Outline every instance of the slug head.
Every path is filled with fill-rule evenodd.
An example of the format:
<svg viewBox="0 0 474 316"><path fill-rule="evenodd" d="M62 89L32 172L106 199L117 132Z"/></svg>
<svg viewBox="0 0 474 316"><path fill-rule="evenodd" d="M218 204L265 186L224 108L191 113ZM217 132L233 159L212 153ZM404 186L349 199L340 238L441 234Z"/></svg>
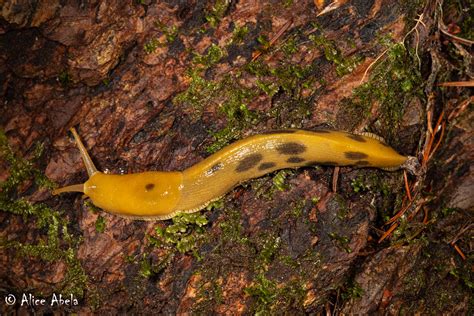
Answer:
<svg viewBox="0 0 474 316"><path fill-rule="evenodd" d="M147 172L135 174L121 175L110 175L97 171L81 140L74 128L70 128L74 137L90 179L82 184L75 184L54 190L52 193L54 195L66 192L81 192L88 196L96 206L100 207L112 213L127 216L149 218L155 217L160 218L164 218L173 212L181 196L182 184L182 172Z"/></svg>
<svg viewBox="0 0 474 316"><path fill-rule="evenodd" d="M181 198L182 182L182 176L181 172L149 172L121 175L113 175L97 172L84 183L84 193L92 200L93 204L111 213L119 215L137 217L146 217L163 216L174 211L175 207Z"/></svg>

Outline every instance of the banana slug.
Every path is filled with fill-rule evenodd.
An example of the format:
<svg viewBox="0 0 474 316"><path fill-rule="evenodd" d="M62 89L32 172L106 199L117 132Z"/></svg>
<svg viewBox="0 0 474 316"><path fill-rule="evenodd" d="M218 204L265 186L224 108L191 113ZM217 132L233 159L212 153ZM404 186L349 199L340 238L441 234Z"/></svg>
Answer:
<svg viewBox="0 0 474 316"><path fill-rule="evenodd" d="M147 220L163 220L171 218L181 212L194 212L200 210L242 182L281 169L321 164L339 166L357 166L396 169L402 166L409 158L399 154L384 142L381 138L371 134L358 135L341 131L323 130L310 131L293 129L270 132L249 137L231 144L184 171L167 172L153 171L121 175L105 174L97 170L75 129L70 128L79 149L89 177L85 183L67 186L53 191L53 195L65 192L82 192L92 200L93 204L111 213L131 218Z"/></svg>

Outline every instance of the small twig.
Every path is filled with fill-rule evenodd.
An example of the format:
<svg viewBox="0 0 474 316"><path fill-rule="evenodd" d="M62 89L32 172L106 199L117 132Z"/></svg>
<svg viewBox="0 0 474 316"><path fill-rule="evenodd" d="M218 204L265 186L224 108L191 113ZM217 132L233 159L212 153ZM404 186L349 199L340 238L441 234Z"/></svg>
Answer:
<svg viewBox="0 0 474 316"><path fill-rule="evenodd" d="M442 140L444 135L445 129L445 122L443 122L441 126L441 133L439 137L438 141L435 146L431 152L429 157L428 160L430 160L433 156L436 151L441 143Z"/></svg>
<svg viewBox="0 0 474 316"><path fill-rule="evenodd" d="M467 108L469 104L474 103L474 96L471 96L471 97L464 101L460 103L460 105L455 108L450 114L448 118L448 121L452 121L451 120L456 118Z"/></svg>
<svg viewBox="0 0 474 316"><path fill-rule="evenodd" d="M404 43L407 37L414 31L415 31L416 37L415 51L415 55L417 58L419 66L420 69L421 67L421 60L418 54L419 40L420 37L418 29L418 25L420 24L424 26L426 29L426 25L423 21L423 13L421 13L415 21L417 22L413 28L405 35L402 41L402 43Z"/></svg>
<svg viewBox="0 0 474 316"><path fill-rule="evenodd" d="M474 226L474 224L470 223L472 224L467 224L465 227L461 228L459 232L456 235L450 242L450 244L453 244L457 242L465 232L473 228Z"/></svg>
<svg viewBox="0 0 474 316"><path fill-rule="evenodd" d="M359 83L360 85L363 82L368 72L373 65L384 55L385 55L388 50L389 49L385 49L374 61L370 64L369 65L365 71L362 78L361 79Z"/></svg>
<svg viewBox="0 0 474 316"><path fill-rule="evenodd" d="M418 193L417 191L414 196L412 201L411 201L405 206L395 215L389 220L385 223L387 225L393 223L397 220L402 217L404 213L410 209L414 204L416 197L417 199ZM420 203L423 204L423 202Z"/></svg>
<svg viewBox="0 0 474 316"><path fill-rule="evenodd" d="M330 12L338 8L347 2L347 0L335 0L324 8L321 12L316 15L316 17L318 17Z"/></svg>
<svg viewBox="0 0 474 316"><path fill-rule="evenodd" d="M421 204L418 205L412 213L408 216L408 220L410 221L416 216L419 211L423 206L422 202Z"/></svg>
<svg viewBox="0 0 474 316"><path fill-rule="evenodd" d="M393 231L398 227L398 223L393 223L389 229L382 235L378 242L379 243L380 243L389 236L390 236Z"/></svg>
<svg viewBox="0 0 474 316"><path fill-rule="evenodd" d="M332 190L335 194L337 191L337 186L338 178L340 170L340 167L336 166L334 169L332 180Z"/></svg>
<svg viewBox="0 0 474 316"><path fill-rule="evenodd" d="M432 108L427 111L427 124L428 132L431 134L433 134L432 119L433 117L434 107L430 107Z"/></svg>
<svg viewBox="0 0 474 316"><path fill-rule="evenodd" d="M423 224L427 224L428 222L428 211L426 206L423 206L424 216L423 220Z"/></svg>
<svg viewBox="0 0 474 316"><path fill-rule="evenodd" d="M412 201L412 198L408 182L407 173L405 169L404 171L404 180L406 192L408 197L409 201Z"/></svg>
<svg viewBox="0 0 474 316"><path fill-rule="evenodd" d="M443 22L438 22L438 27L440 31L444 34L461 43L466 45L470 46L474 44L474 41L459 37L449 32Z"/></svg>
<svg viewBox="0 0 474 316"><path fill-rule="evenodd" d="M474 80L470 81L460 81L448 82L438 83L438 86L449 87L474 87Z"/></svg>
<svg viewBox="0 0 474 316"><path fill-rule="evenodd" d="M460 42L469 46L471 46L474 42L470 40L469 40L456 36L448 31L446 26L443 21L443 15L442 1L437 1L437 3L439 7L440 16L438 20L438 28L441 32L450 37Z"/></svg>
<svg viewBox="0 0 474 316"><path fill-rule="evenodd" d="M466 260L466 256L465 255L462 251L457 245L453 243L454 244L451 244L461 257L464 260Z"/></svg>
<svg viewBox="0 0 474 316"><path fill-rule="evenodd" d="M293 23L293 20L291 19L285 23L272 38L269 42L268 47L264 50L266 50L275 44L275 43L286 31ZM258 50L260 51L255 52L255 54L251 60L252 62L256 60L259 56L263 54L263 51L262 51Z"/></svg>
<svg viewBox="0 0 474 316"><path fill-rule="evenodd" d="M434 131L431 127L431 130L428 141L428 144L425 149L423 153L423 165L426 165L428 161L431 156L429 155L433 152L432 151L431 149L435 138L435 135L438 133L441 122L444 116L444 110L443 110L440 115L435 126L437 127Z"/></svg>

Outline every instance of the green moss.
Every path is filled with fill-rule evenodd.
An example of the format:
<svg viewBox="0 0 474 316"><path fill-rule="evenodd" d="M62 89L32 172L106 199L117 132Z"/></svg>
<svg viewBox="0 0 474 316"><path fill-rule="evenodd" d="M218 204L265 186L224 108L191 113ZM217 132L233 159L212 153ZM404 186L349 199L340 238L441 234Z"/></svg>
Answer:
<svg viewBox="0 0 474 316"><path fill-rule="evenodd" d="M446 217L458 211L458 209L454 208L445 207L443 209L442 207L440 214L443 216L441 217Z"/></svg>
<svg viewBox="0 0 474 316"><path fill-rule="evenodd" d="M265 35L259 35L256 40L259 45L259 51L265 51L270 48L270 42L267 36Z"/></svg>
<svg viewBox="0 0 474 316"><path fill-rule="evenodd" d="M152 38L147 42L145 43L143 48L145 52L145 53L150 54L154 52L160 45L160 41L156 38Z"/></svg>
<svg viewBox="0 0 474 316"><path fill-rule="evenodd" d="M252 296L254 300L251 310L257 314L264 313L275 314L273 313L294 308L302 310L303 302L305 294L304 282L298 278L278 283L269 279L265 275L269 268L276 260L285 262L294 267L301 267L300 262L287 256L278 256L281 246L281 238L274 233L265 233L258 236L252 242L257 250L256 256L253 261L253 270L256 274L251 286L245 288L244 291L247 295Z"/></svg>
<svg viewBox="0 0 474 316"><path fill-rule="evenodd" d="M42 188L51 189L55 187L55 184L42 173L34 167L34 162L39 159L43 152L43 144L37 144L32 154L31 161L14 154L8 143L6 136L3 131L0 130L0 158L9 164L9 177L4 181L0 185L1 190L0 195L0 200L7 201L9 197L15 194L18 186L29 180L33 180L37 186ZM25 211L28 208L24 208Z"/></svg>
<svg viewBox="0 0 474 316"><path fill-rule="evenodd" d="M293 5L294 1L292 0L284 0L283 2L283 6L286 8L288 8Z"/></svg>
<svg viewBox="0 0 474 316"><path fill-rule="evenodd" d="M85 200L84 203L85 206L91 211L95 214L99 214L104 211L100 208L94 205L91 200Z"/></svg>
<svg viewBox="0 0 474 316"><path fill-rule="evenodd" d="M280 284L268 279L263 273L259 273L256 277L252 285L244 289L246 294L250 296L254 299L254 303L251 309L255 315L278 314L282 312L282 311L295 310L303 311L303 303L306 292L305 286L301 281L295 280L291 280L285 283Z"/></svg>
<svg viewBox="0 0 474 316"><path fill-rule="evenodd" d="M163 44L169 43L167 44L173 43L176 39L178 35L178 28L174 25L168 26L167 24L163 23L160 21L156 21L155 24L161 32L165 35L166 41L167 42Z"/></svg>
<svg viewBox="0 0 474 316"><path fill-rule="evenodd" d="M275 82L270 82L272 81L266 82L265 82L261 80L257 80L255 85L267 95L270 97L272 97L278 92L279 88L278 84Z"/></svg>
<svg viewBox="0 0 474 316"><path fill-rule="evenodd" d="M220 130L210 132L214 139L214 143L207 147L206 152L213 153L220 149L232 141L240 137L243 129L256 121L257 117L255 113L246 108L248 103L256 94L252 89L241 86L237 79L238 74L233 77L229 75L225 75L220 81L216 82L204 79L201 75L202 70L210 67L221 58L221 54L213 48L209 50L208 54L202 56L195 55L194 61L201 66L188 72L191 81L189 87L172 101L178 105L190 105L196 110L195 114L201 114L204 107L218 100L219 104L218 109L220 113L224 114L227 120L227 126Z"/></svg>
<svg viewBox="0 0 474 316"><path fill-rule="evenodd" d="M213 82L205 79L201 76L201 70L197 68L186 71L190 80L190 84L188 88L183 92L179 94L173 99L173 103L177 105L188 104L198 111L202 111L202 108L211 100L213 96L221 87L217 82Z"/></svg>
<svg viewBox="0 0 474 316"><path fill-rule="evenodd" d="M256 301L255 314L259 314L269 309L270 305L273 304L277 296L277 288L276 283L272 281L267 279L263 273L257 275L254 281L253 285L248 287L244 290L246 294L253 297Z"/></svg>
<svg viewBox="0 0 474 316"><path fill-rule="evenodd" d="M461 31L457 36L473 41L474 41L474 2L471 1L467 3L469 4L464 5L459 1L455 1L458 7L458 12L462 12L463 14L460 25Z"/></svg>
<svg viewBox="0 0 474 316"><path fill-rule="evenodd" d="M307 65L294 64L287 62L283 62L276 67L272 68L260 61L249 62L245 67L245 69L248 73L257 77L258 87L267 94L271 96L275 90L281 89L296 100L300 98L301 91L305 88L311 87L315 81L314 75L315 67L313 64ZM289 52L291 48L287 48L287 52Z"/></svg>
<svg viewBox="0 0 474 316"><path fill-rule="evenodd" d="M149 40L145 43L143 48L146 54L150 54L156 51L157 47L163 47L175 41L178 35L178 29L175 25L169 26L159 21L155 21L155 25L164 36L165 34L165 41L160 41L158 38L154 37Z"/></svg>
<svg viewBox="0 0 474 316"><path fill-rule="evenodd" d="M343 301L345 301L351 299L357 299L362 297L364 293L363 289L357 282L353 281L341 292L341 297Z"/></svg>
<svg viewBox="0 0 474 316"><path fill-rule="evenodd" d="M212 28L216 28L218 24L223 17L226 12L230 2L226 0L215 0L214 4L211 9L207 11L207 13L205 17L206 20Z"/></svg>
<svg viewBox="0 0 474 316"><path fill-rule="evenodd" d="M213 43L214 44L211 44L207 50L207 53L202 55L194 52L193 63L196 65L202 65L206 69L218 63L221 59L221 58L225 56L225 51L223 50L217 45Z"/></svg>
<svg viewBox="0 0 474 316"><path fill-rule="evenodd" d="M289 189L289 186L285 181L287 177L294 174L294 171L289 169L285 169L278 171L273 178L272 181L275 188L280 191L284 191Z"/></svg>
<svg viewBox="0 0 474 316"><path fill-rule="evenodd" d="M72 82L72 78L70 74L67 70L64 70L58 75L57 79L61 85L65 88L69 87Z"/></svg>
<svg viewBox="0 0 474 316"><path fill-rule="evenodd" d="M349 246L350 240L351 239L345 236L342 236L336 233L333 232L328 234L331 239L336 243L336 245L347 253L351 253L352 251L352 250Z"/></svg>
<svg viewBox="0 0 474 316"><path fill-rule="evenodd" d="M198 258L197 248L199 244L205 236L205 231L204 226L207 225L208 221L206 217L200 213L183 213L172 218L173 223L170 225L163 228L160 226L156 226L155 231L156 235L148 237L151 245L159 247L174 247L181 253L185 253L190 251Z"/></svg>
<svg viewBox="0 0 474 316"><path fill-rule="evenodd" d="M8 240L1 238L0 247L16 249L17 255L35 257L48 262L64 261L67 266L65 278L52 290L57 292L61 291L73 294L78 297L83 297L87 282L87 276L76 255L75 249L81 240L68 232L68 223L63 213L54 210L42 203L31 203L21 195L18 188L28 183L33 182L39 187L51 189L55 186L42 172L35 167L35 163L40 157L43 151L43 145L36 145L30 161L14 153L10 146L4 133L0 130L0 159L6 162L9 167L9 177L4 181L0 183L0 210L21 216L25 222L32 223L40 233L37 243L24 243L17 240ZM40 234L44 231L45 235Z"/></svg>
<svg viewBox="0 0 474 316"><path fill-rule="evenodd" d="M210 132L215 141L205 149L207 153L211 154L216 152L224 147L232 141L240 138L241 132L240 128L232 125L227 125L224 129L214 132Z"/></svg>
<svg viewBox="0 0 474 316"><path fill-rule="evenodd" d="M106 227L106 223L105 218L100 215L99 215L95 223L95 228L98 233L102 233L104 232Z"/></svg>
<svg viewBox="0 0 474 316"><path fill-rule="evenodd" d="M472 291L473 289L474 291L474 284L472 272L468 269L458 268L452 268L449 272L449 274L462 281L462 283ZM471 257L472 259L472 254Z"/></svg>
<svg viewBox="0 0 474 316"><path fill-rule="evenodd" d="M215 306L222 304L223 300L223 293L221 281L216 278L211 276L211 277L202 282L204 283L199 285L196 300L197 303L192 307L193 314L202 315L208 314L209 312L214 310ZM199 272L194 274L199 276Z"/></svg>
<svg viewBox="0 0 474 316"><path fill-rule="evenodd" d="M232 33L232 38L231 43L234 44L242 44L244 39L248 34L249 33L249 29L248 26L244 26L240 27L239 26L235 26Z"/></svg>
<svg viewBox="0 0 474 316"><path fill-rule="evenodd" d="M351 181L351 185L353 189L353 191L357 193L367 191L368 189L368 187L365 183L364 185L364 180L362 175L360 175L356 178L355 178Z"/></svg>
<svg viewBox="0 0 474 316"><path fill-rule="evenodd" d="M289 38L283 45L281 48L284 53L286 57L290 57L298 51L298 49L297 40L293 37L294 38Z"/></svg>
<svg viewBox="0 0 474 316"><path fill-rule="evenodd" d="M379 120L375 122L375 128L383 135L390 140L394 139L405 110L405 109L414 98L424 98L423 89L423 82L418 65L418 59L414 51L405 47L402 43L393 43L391 39L387 37L382 37L380 41L382 45L387 46L386 56L377 64L371 69L369 81L354 89L353 95L351 99L344 100L340 118L347 122L349 117L352 126L347 127L352 128L363 118L367 117L370 113L370 109L372 104L378 103L380 108Z"/></svg>
<svg viewBox="0 0 474 316"><path fill-rule="evenodd" d="M281 245L281 238L273 234L269 234L267 235L263 235L258 242L258 246L259 250L256 260L258 264L257 270L266 271L270 263L276 256Z"/></svg>
<svg viewBox="0 0 474 316"><path fill-rule="evenodd" d="M359 65L362 60L363 59L359 56L344 57L334 42L329 40L321 35L312 34L308 37L314 44L318 48L323 52L325 57L328 61L333 63L336 67L336 74L339 76L343 76L350 73Z"/></svg>
<svg viewBox="0 0 474 316"><path fill-rule="evenodd" d="M226 220L218 224L222 232L222 237L224 242L233 242L241 244L248 244L249 240L246 236L243 235L244 228L242 227L241 220L241 214L238 210L230 209L226 209L225 212L226 216Z"/></svg>
<svg viewBox="0 0 474 316"><path fill-rule="evenodd" d="M306 200L303 199L303 200L296 201L295 203L292 203L292 207L289 214L290 214L291 217L296 218L300 218L303 214L306 204Z"/></svg>
<svg viewBox="0 0 474 316"><path fill-rule="evenodd" d="M68 267L66 273L66 277L61 281L64 293L71 293L78 297L84 297L85 292L86 288L90 293L90 297L95 298L96 294L95 289L88 287L88 277L79 260L77 257L77 252L72 248L68 248L65 252L65 261ZM97 301L95 304L96 305L100 304Z"/></svg>

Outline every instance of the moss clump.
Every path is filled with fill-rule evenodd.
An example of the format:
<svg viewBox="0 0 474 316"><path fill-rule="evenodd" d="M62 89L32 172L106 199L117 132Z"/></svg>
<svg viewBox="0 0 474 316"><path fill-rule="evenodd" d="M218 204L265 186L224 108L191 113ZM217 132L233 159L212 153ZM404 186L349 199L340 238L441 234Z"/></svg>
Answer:
<svg viewBox="0 0 474 316"><path fill-rule="evenodd" d="M362 57L356 56L347 57L343 55L334 42L329 40L325 37L321 35L311 34L309 38L314 44L318 48L324 53L325 58L336 66L335 71L338 76L343 76L350 73L359 65L362 60Z"/></svg>
<svg viewBox="0 0 474 316"><path fill-rule="evenodd" d="M185 105L192 106L196 114L200 114L206 106L217 106L220 113L224 114L227 120L227 126L218 131L211 131L211 135L215 138L215 142L206 149L207 152L212 153L220 149L233 140L240 138L242 129L256 121L256 115L248 109L247 105L256 94L252 89L242 86L239 82L239 73L234 74L234 76L226 75L219 81L214 81L205 79L202 74L215 65L226 55L226 51L213 43L208 49L206 54L201 55L194 53L193 62L194 67L187 72L190 81L190 85L186 90L175 97L173 102L178 105Z"/></svg>
<svg viewBox="0 0 474 316"><path fill-rule="evenodd" d="M105 231L106 226L106 222L104 217L100 215L99 215L95 223L95 228L97 232L102 233Z"/></svg>
<svg viewBox="0 0 474 316"><path fill-rule="evenodd" d="M295 279L286 283L279 284L271 280L267 279L263 273L259 273L256 277L252 285L244 289L246 294L250 296L254 299L254 303L251 309L256 315L267 314L272 314L295 309L302 310L303 303L306 292L305 285Z"/></svg>
<svg viewBox="0 0 474 316"><path fill-rule="evenodd" d="M360 298L363 296L364 292L363 288L356 282L352 280L349 285L344 288L341 294L341 297L343 301L345 301L351 299L355 299Z"/></svg>
<svg viewBox="0 0 474 316"><path fill-rule="evenodd" d="M64 88L66 88L70 86L72 82L72 77L68 71L66 70L64 70L58 75L57 80L61 85Z"/></svg>
<svg viewBox="0 0 474 316"><path fill-rule="evenodd" d="M242 44L243 41L249 32L249 30L248 26L244 26L240 27L241 26L235 26L232 33L232 38L231 43L234 44Z"/></svg>
<svg viewBox="0 0 474 316"><path fill-rule="evenodd" d="M167 24L163 23L160 21L156 21L155 24L161 32L165 35L166 41L167 42L163 44L169 43L168 44L172 43L176 40L178 33L178 28L174 25L168 26Z"/></svg>
<svg viewBox="0 0 474 316"><path fill-rule="evenodd" d="M145 43L143 48L146 54L150 54L154 52L158 47L164 47L165 45L173 43L176 39L178 35L178 28L175 26L169 26L159 21L155 21L155 25L164 36L165 40L161 40L155 37L151 39Z"/></svg>
<svg viewBox="0 0 474 316"><path fill-rule="evenodd" d="M43 151L42 145L37 145L30 161L14 153L9 145L5 134L0 130L0 159L6 162L9 166L9 177L4 181L0 183L0 210L21 216L25 222L32 223L40 233L39 241L35 243L26 243L15 240L7 240L3 238L0 241L0 247L15 249L18 255L35 257L48 262L62 261L66 263L67 269L65 277L52 291L73 294L78 297L83 297L88 279L76 255L76 249L80 239L74 237L68 230L68 223L61 212L54 210L42 203L32 203L22 196L18 188L27 185L32 182L39 188L53 188L54 184L35 167L35 161L39 159ZM40 234L46 232L44 236Z"/></svg>
<svg viewBox="0 0 474 316"><path fill-rule="evenodd" d="M145 278L149 278L154 276L162 272L169 264L174 256L173 252L166 252L160 259L157 263L153 262L152 258L149 254L145 253L143 254L141 259L137 260L129 259L131 263L139 264L139 273L138 271L139 276Z"/></svg>
<svg viewBox="0 0 474 316"><path fill-rule="evenodd" d="M342 236L336 233L333 232L328 234L328 236L334 241L337 246L338 247L343 250L347 253L351 253L353 251L352 250L349 246L350 240L351 239L345 236Z"/></svg>
<svg viewBox="0 0 474 316"><path fill-rule="evenodd" d="M280 191L285 191L289 189L289 184L286 183L286 178L289 176L294 175L294 170L285 169L283 170L278 171L272 179L273 184L276 189Z"/></svg>
<svg viewBox="0 0 474 316"><path fill-rule="evenodd" d="M153 38L151 39L145 43L143 48L145 52L145 53L150 54L154 52L160 45L159 39Z"/></svg>
<svg viewBox="0 0 474 316"><path fill-rule="evenodd" d="M230 209L230 210L226 209L227 220L220 223L219 226L222 232L222 237L225 242L234 243L244 244L248 244L249 240L243 233L244 229L241 223L241 213L237 210Z"/></svg>
<svg viewBox="0 0 474 316"><path fill-rule="evenodd" d="M387 37L381 39L381 43L387 47L386 56L380 63L373 67L370 76L369 81L356 88L351 99L347 99L343 101L343 106L339 118L344 120L345 124L350 124L349 129L356 125L361 119L367 117L373 104L379 104L380 108L380 115L374 126L378 133L383 135L390 140L394 139L405 110L409 103L415 98L423 99L423 83L418 62L418 58L414 50L408 49L401 43L394 43Z"/></svg>
<svg viewBox="0 0 474 316"><path fill-rule="evenodd" d="M197 247L200 241L204 238L205 232L204 226L209 222L205 216L199 213L183 213L172 218L173 223L165 228L158 226L155 229L156 235L148 237L151 245L161 247L165 246L174 247L181 253L192 251L195 256L199 258L197 251Z"/></svg>
<svg viewBox="0 0 474 316"><path fill-rule="evenodd" d="M10 176L4 181L0 185L1 190L0 195L0 200L5 201L10 201L9 197L15 195L17 187L29 180L33 180L37 186L49 189L54 188L54 183L50 180L39 170L34 167L34 161L38 160L42 154L44 148L42 144L37 144L32 154L31 162L15 154L8 144L7 138L3 131L0 130L0 158L9 164L9 172Z"/></svg>
<svg viewBox="0 0 474 316"><path fill-rule="evenodd" d="M256 301L256 305L255 310L256 313L260 313L264 311L275 301L277 294L277 288L276 283L272 281L267 279L263 273L257 275L252 286L246 287L245 292L246 294L253 297Z"/></svg>
<svg viewBox="0 0 474 316"><path fill-rule="evenodd" d="M225 51L223 50L217 45L213 43L214 44L211 44L207 50L207 53L202 55L197 53L194 53L193 62L193 64L197 66L201 65L202 66L201 70L210 68L212 66L218 63L221 59L221 58L225 56Z"/></svg>
<svg viewBox="0 0 474 316"><path fill-rule="evenodd" d="M218 24L223 17L226 12L230 2L226 0L215 0L214 4L206 13L205 19L209 24L212 28L216 28Z"/></svg>

